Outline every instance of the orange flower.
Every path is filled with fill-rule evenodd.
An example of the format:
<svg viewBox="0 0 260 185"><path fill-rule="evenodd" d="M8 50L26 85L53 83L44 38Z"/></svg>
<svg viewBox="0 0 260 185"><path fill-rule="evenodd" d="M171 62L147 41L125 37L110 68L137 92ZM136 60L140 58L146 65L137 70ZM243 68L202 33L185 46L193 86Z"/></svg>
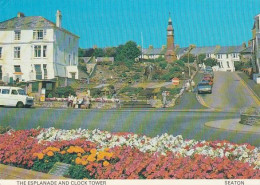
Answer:
<svg viewBox="0 0 260 185"><path fill-rule="evenodd" d="M64 151L59 152L63 155L67 152L65 151Z"/></svg>
<svg viewBox="0 0 260 185"><path fill-rule="evenodd" d="M39 160L43 159L44 155L45 154L39 153L38 155L38 159L41 159Z"/></svg>
<svg viewBox="0 0 260 185"><path fill-rule="evenodd" d="M104 150L105 152L109 152L109 148L105 148Z"/></svg>
<svg viewBox="0 0 260 185"><path fill-rule="evenodd" d="M75 160L75 163L79 165L79 164L83 163L82 162L81 158L77 157Z"/></svg>
<svg viewBox="0 0 260 185"><path fill-rule="evenodd" d="M97 152L98 151L94 148L90 150L91 155L92 154L96 154Z"/></svg>
<svg viewBox="0 0 260 185"><path fill-rule="evenodd" d="M84 160L83 159L81 164L85 166L86 165L88 164L88 161Z"/></svg>
<svg viewBox="0 0 260 185"><path fill-rule="evenodd" d="M51 157L52 156L55 154L51 151L49 151L48 150L47 155Z"/></svg>
<svg viewBox="0 0 260 185"><path fill-rule="evenodd" d="M95 155L92 154L88 156L87 160L91 162L93 162L97 159L95 159Z"/></svg>
<svg viewBox="0 0 260 185"><path fill-rule="evenodd" d="M103 167L104 165L105 167L109 165L110 163L108 161L104 161L103 163Z"/></svg>
<svg viewBox="0 0 260 185"><path fill-rule="evenodd" d="M73 153L74 151L70 148L68 149L67 150L68 153Z"/></svg>

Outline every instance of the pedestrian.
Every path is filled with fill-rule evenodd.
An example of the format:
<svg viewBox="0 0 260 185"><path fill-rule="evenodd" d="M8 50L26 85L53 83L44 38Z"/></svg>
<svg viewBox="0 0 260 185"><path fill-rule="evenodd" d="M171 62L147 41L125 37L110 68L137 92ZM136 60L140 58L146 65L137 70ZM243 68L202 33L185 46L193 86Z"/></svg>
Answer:
<svg viewBox="0 0 260 185"><path fill-rule="evenodd" d="M88 109L90 108L90 98L87 96L86 96L84 104L85 104L87 110Z"/></svg>
<svg viewBox="0 0 260 185"><path fill-rule="evenodd" d="M75 96L73 100L73 108L76 108L77 102L77 96Z"/></svg>
<svg viewBox="0 0 260 185"><path fill-rule="evenodd" d="M72 107L74 98L73 95L69 94L68 99L68 107Z"/></svg>
<svg viewBox="0 0 260 185"><path fill-rule="evenodd" d="M163 108L167 107L166 106L167 99L166 98L167 94L166 91L164 91L162 92L163 104Z"/></svg>

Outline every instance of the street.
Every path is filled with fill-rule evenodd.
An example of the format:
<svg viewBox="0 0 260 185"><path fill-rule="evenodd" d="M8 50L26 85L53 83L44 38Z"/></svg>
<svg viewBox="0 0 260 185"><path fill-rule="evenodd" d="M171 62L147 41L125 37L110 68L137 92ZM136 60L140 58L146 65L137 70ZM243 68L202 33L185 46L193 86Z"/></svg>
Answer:
<svg viewBox="0 0 260 185"><path fill-rule="evenodd" d="M251 106L258 107L260 106L260 102L250 89L247 86L241 78L234 72L214 72L215 76L214 77L214 84L212 92L212 94L202 94L198 95L202 98L204 104L208 106L207 107L224 111L235 111L239 112L240 110Z"/></svg>
<svg viewBox="0 0 260 185"><path fill-rule="evenodd" d="M260 137L256 134L239 133L215 129L204 126L205 123L210 121L217 120L231 119L240 117L238 113L218 112L191 112L173 111L145 110L142 111L138 110L91 110L69 109L47 109L37 108L28 109L6 108L0 108L0 122L2 126L10 126L16 129L25 129L41 127L47 128L52 127L66 129L75 129L79 128L90 129L94 129L98 128L102 130L106 130L114 132L133 132L139 134L144 134L150 136L154 136L166 133L176 135L181 134L185 139L208 140L226 140L237 143L249 143L256 146L260 146Z"/></svg>

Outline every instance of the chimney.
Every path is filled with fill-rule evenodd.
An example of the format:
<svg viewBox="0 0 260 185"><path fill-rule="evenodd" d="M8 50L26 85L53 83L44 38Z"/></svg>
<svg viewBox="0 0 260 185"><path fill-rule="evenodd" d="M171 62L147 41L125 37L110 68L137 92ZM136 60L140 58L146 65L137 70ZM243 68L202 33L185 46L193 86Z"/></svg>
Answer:
<svg viewBox="0 0 260 185"><path fill-rule="evenodd" d="M62 18L61 11L59 10L57 10L56 17L56 26L60 28L61 28Z"/></svg>
<svg viewBox="0 0 260 185"><path fill-rule="evenodd" d="M24 13L20 12L18 12L17 16L18 18L23 17L25 17Z"/></svg>

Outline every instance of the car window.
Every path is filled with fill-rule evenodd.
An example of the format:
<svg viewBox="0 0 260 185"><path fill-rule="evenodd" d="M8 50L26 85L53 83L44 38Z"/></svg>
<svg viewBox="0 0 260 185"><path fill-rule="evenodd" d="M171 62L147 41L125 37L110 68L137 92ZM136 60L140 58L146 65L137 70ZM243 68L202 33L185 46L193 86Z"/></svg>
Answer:
<svg viewBox="0 0 260 185"><path fill-rule="evenodd" d="M1 88L0 90L0 95L1 93Z"/></svg>
<svg viewBox="0 0 260 185"><path fill-rule="evenodd" d="M20 95L26 95L25 91L22 89L18 89L19 96Z"/></svg>
<svg viewBox="0 0 260 185"><path fill-rule="evenodd" d="M2 89L2 94L9 94L10 90L8 89Z"/></svg>
<svg viewBox="0 0 260 185"><path fill-rule="evenodd" d="M13 95L17 95L19 93L15 90L12 90L11 94Z"/></svg>

